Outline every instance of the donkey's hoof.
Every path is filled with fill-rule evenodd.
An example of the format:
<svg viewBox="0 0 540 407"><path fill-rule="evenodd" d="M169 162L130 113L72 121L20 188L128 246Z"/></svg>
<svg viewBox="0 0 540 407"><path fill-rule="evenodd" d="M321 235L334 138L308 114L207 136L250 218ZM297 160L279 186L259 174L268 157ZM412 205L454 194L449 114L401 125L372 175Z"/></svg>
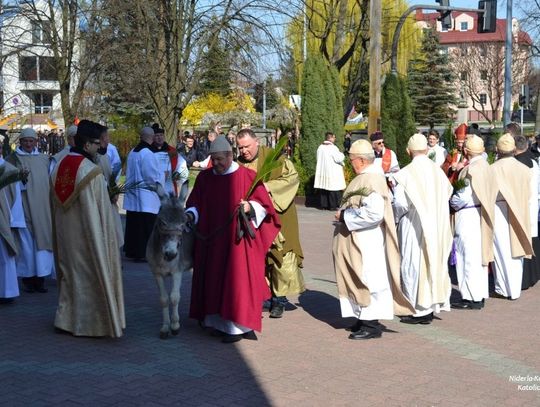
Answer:
<svg viewBox="0 0 540 407"><path fill-rule="evenodd" d="M167 339L169 335L169 332L167 331L163 332L160 332L160 339Z"/></svg>
<svg viewBox="0 0 540 407"><path fill-rule="evenodd" d="M179 334L180 330L180 328L176 329L171 329L171 334L175 336Z"/></svg>

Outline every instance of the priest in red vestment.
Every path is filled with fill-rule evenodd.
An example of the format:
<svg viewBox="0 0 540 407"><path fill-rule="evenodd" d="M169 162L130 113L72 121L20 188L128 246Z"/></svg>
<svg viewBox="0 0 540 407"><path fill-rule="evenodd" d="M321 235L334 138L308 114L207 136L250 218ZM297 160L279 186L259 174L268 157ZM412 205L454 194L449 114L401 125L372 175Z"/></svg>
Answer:
<svg viewBox="0 0 540 407"><path fill-rule="evenodd" d="M195 244L190 316L202 322L207 327L214 328L213 334L223 337L223 342L230 343L244 339L257 339L254 330L261 331L261 305L265 299L270 297L270 292L265 279L265 257L280 228L279 221L270 198L262 183L258 184L249 197L246 195L257 173L233 162L232 148L224 136L219 136L212 143L210 148L212 168L200 172L186 205L188 214L197 226L197 238ZM240 205L247 215L242 222L238 209Z"/></svg>

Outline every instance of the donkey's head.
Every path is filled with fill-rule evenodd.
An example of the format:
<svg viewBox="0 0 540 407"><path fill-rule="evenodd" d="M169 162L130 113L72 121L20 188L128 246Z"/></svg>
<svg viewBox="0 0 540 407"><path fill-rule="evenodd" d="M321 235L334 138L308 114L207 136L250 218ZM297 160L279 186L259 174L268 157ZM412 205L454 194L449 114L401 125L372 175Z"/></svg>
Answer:
<svg viewBox="0 0 540 407"><path fill-rule="evenodd" d="M157 249L160 250L164 260L168 262L173 260L179 255L182 242L182 233L186 226L188 219L184 211L183 202L176 196L167 194L158 183L157 192L161 202L161 206L157 217L154 232L157 236L158 240Z"/></svg>

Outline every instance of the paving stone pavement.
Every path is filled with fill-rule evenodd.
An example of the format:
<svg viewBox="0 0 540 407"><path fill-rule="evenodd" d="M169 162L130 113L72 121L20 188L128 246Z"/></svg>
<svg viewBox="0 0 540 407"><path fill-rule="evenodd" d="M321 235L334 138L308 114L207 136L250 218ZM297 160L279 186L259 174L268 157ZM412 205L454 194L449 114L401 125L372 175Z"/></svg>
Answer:
<svg viewBox="0 0 540 407"><path fill-rule="evenodd" d="M490 298L483 311L455 311L444 313L431 326L407 326L395 320L385 323L392 332L384 333L381 339L365 341L350 341L344 329L354 321L340 318L331 253L332 213L299 207L302 241L305 253L304 270L308 291L293 299L283 319L270 319L264 313L263 328L258 341L242 341L236 344L225 344L203 332L194 321L187 318L191 275L184 275L180 308L182 327L179 335L163 341L158 338L161 321L157 288L146 264L124 262L124 281L126 301L127 328L122 339L77 338L55 333L53 327L57 292L53 281L49 281L49 294L22 294L13 305L0 305L0 406L233 406L535 406L540 405L540 358L538 337L540 324L540 285L525 291L517 302Z"/></svg>

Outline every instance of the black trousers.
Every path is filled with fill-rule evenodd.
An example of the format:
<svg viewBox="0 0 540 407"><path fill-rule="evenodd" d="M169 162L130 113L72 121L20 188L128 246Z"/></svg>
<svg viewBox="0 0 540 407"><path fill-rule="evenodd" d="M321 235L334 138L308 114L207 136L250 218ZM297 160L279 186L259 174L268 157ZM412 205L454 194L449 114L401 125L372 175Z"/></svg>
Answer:
<svg viewBox="0 0 540 407"><path fill-rule="evenodd" d="M150 213L127 211L126 214L126 222L124 244L123 249L125 253L126 257L134 259L142 259L146 257L146 246L158 215Z"/></svg>
<svg viewBox="0 0 540 407"><path fill-rule="evenodd" d="M332 191L320 189L319 191L320 197L320 208L325 209L333 210L340 207L343 191Z"/></svg>

